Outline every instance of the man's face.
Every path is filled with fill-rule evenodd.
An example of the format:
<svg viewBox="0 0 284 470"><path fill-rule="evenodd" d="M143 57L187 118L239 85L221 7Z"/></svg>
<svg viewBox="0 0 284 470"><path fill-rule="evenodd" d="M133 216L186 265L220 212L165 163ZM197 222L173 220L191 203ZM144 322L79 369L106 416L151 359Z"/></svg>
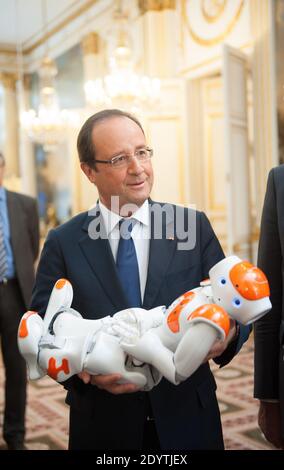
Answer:
<svg viewBox="0 0 284 470"><path fill-rule="evenodd" d="M142 163L135 158L129 162L128 166L121 168L114 168L110 165L97 163L97 171L82 163L82 169L85 173L91 182L97 186L101 202L110 209L111 207L111 196L118 196L120 209L124 204L134 204L140 207L149 196L153 183L153 171L150 159ZM96 160L109 160L115 156L124 154L132 157L137 149L147 146L144 134L138 125L133 121L126 117L116 117L116 116L100 122L94 127L92 134L93 141L95 144Z"/></svg>

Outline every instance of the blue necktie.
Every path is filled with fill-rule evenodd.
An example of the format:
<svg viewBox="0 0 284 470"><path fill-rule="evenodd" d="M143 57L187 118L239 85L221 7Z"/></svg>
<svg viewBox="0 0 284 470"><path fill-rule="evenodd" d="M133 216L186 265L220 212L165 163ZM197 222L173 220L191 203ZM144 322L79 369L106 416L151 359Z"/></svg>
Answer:
<svg viewBox="0 0 284 470"><path fill-rule="evenodd" d="M119 223L120 233L120 237L117 254L116 264L119 277L125 294L128 300L128 307L141 307L142 303L141 298L139 272L137 257L134 243L131 234L134 225L136 221L132 219L122 219Z"/></svg>
<svg viewBox="0 0 284 470"><path fill-rule="evenodd" d="M7 269L7 256L5 247L4 242L4 233L2 219L1 212L0 215L0 281L3 281L3 278L4 280Z"/></svg>

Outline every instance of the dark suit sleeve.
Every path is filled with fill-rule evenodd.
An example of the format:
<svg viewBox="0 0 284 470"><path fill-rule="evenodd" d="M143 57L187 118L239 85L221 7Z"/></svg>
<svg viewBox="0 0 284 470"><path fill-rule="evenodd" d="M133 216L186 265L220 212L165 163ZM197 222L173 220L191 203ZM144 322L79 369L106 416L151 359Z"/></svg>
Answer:
<svg viewBox="0 0 284 470"><path fill-rule="evenodd" d="M61 278L66 276L66 271L65 264L55 230L51 230L49 233L43 248L38 267L36 275L36 278L33 290L30 309L38 312L42 317L44 315L50 295L56 281Z"/></svg>
<svg viewBox="0 0 284 470"><path fill-rule="evenodd" d="M209 274L209 271L213 266L224 258L224 254L219 242L212 228L208 219L204 213L201 213L201 233L200 240L201 238L202 256L203 274L203 278L208 278ZM248 338L252 328L249 326L239 325L239 332L236 338L229 345L222 355L221 355L213 360L222 367L231 361L234 356L238 353L244 343Z"/></svg>
<svg viewBox="0 0 284 470"><path fill-rule="evenodd" d="M267 277L270 285L270 298L272 305L272 310L266 315L255 323L255 397L261 399L277 399L279 396L279 337L281 320L282 304L282 264L283 262L279 235L277 209L277 199L275 187L274 169L269 174L261 222L261 227L258 256L258 266L263 270ZM278 203L283 205L284 201Z"/></svg>

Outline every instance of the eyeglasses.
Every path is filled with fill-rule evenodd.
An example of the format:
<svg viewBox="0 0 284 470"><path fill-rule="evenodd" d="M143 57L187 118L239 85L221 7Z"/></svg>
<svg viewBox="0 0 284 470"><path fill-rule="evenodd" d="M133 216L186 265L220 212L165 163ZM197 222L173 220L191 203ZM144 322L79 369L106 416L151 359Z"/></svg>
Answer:
<svg viewBox="0 0 284 470"><path fill-rule="evenodd" d="M109 160L99 160L95 159L93 163L97 163L108 164L112 166L110 167L117 168L127 167L134 157L140 162L144 162L152 158L153 154L153 149L149 148L150 147L147 147L136 150L133 156L127 155L119 155L114 157Z"/></svg>

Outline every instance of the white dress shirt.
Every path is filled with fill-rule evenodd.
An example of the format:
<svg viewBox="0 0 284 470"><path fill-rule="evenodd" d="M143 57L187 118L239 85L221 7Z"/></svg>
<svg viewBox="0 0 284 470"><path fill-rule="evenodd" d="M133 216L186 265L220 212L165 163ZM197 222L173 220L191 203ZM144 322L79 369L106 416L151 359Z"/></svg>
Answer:
<svg viewBox="0 0 284 470"><path fill-rule="evenodd" d="M151 234L150 219L150 212L148 200L146 200L140 208L136 212L132 214L131 218L137 221L134 226L131 233L136 251L139 271L141 297L143 302L147 277L149 258L150 238ZM120 235L119 232L119 221L123 218L116 213L111 211L99 201L99 205L113 256L115 261L116 261L118 247Z"/></svg>

